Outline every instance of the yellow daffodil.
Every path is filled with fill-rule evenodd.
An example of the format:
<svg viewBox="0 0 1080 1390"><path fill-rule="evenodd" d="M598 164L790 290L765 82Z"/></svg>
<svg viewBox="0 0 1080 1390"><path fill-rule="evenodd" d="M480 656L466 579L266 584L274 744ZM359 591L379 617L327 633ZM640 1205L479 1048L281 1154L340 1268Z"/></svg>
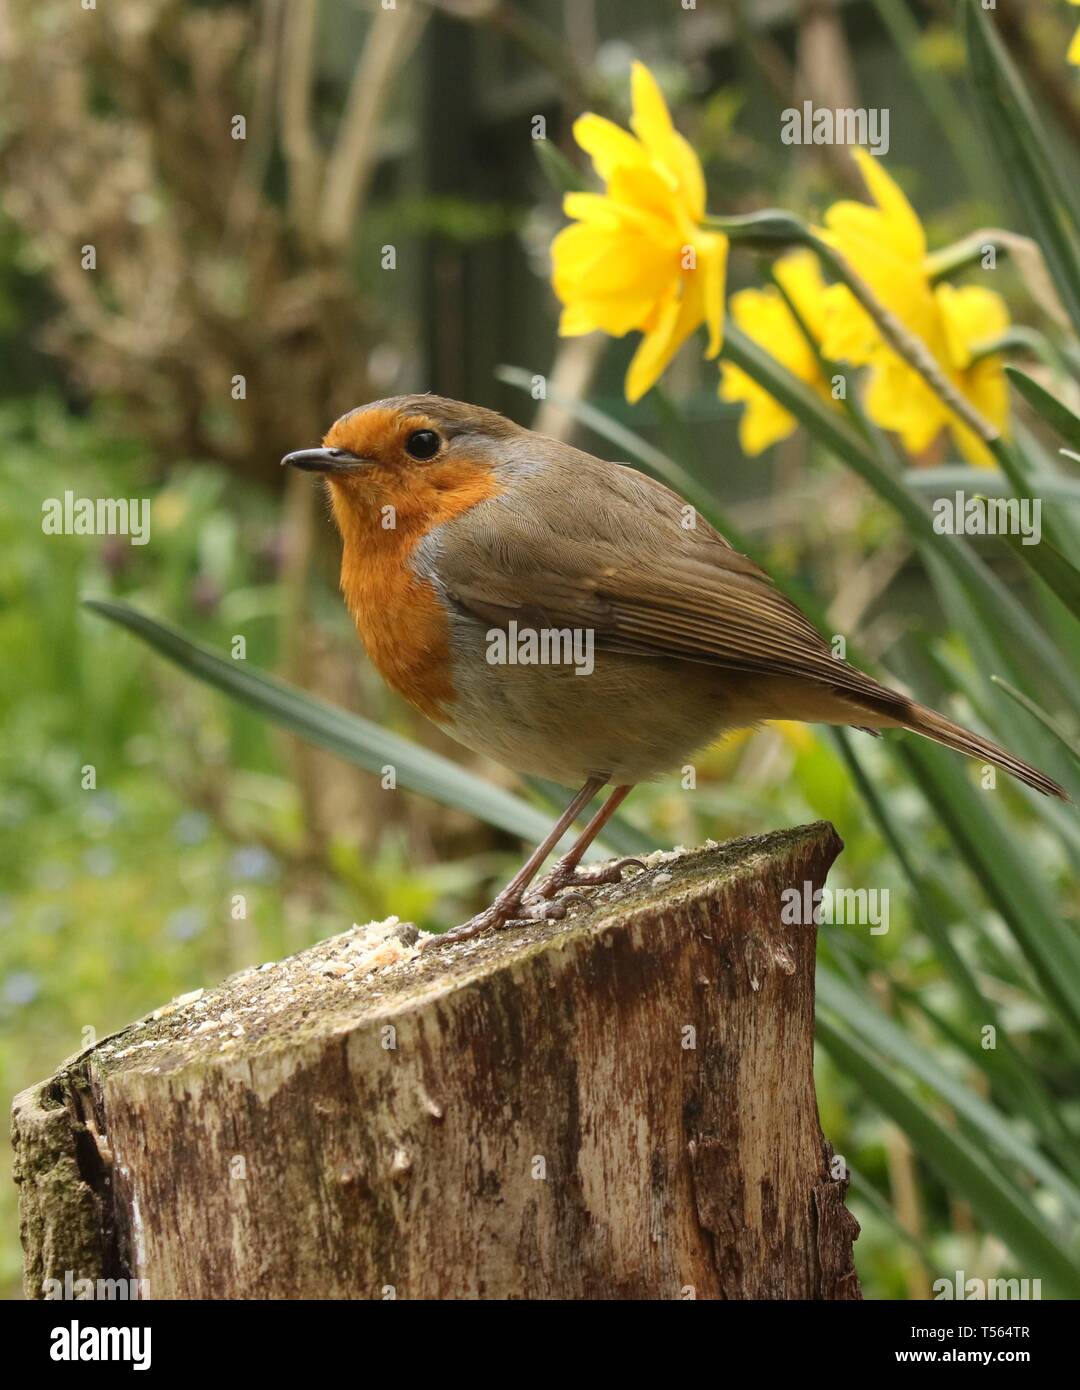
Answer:
<svg viewBox="0 0 1080 1390"><path fill-rule="evenodd" d="M704 229L705 187L703 172L695 152L675 128L657 83L643 63L633 64L631 133L602 117L586 113L574 123L574 139L589 156L605 186L604 193L570 193L564 199L564 211L576 221L557 235L552 245L553 287L564 308L558 332L567 337L599 330L617 338L635 329L644 334L631 362L625 384L627 401L635 402L655 384L687 338L703 323L708 329L707 357L715 357L721 348L724 287L728 241L724 235Z"/></svg>
<svg viewBox="0 0 1080 1390"><path fill-rule="evenodd" d="M832 401L829 385L822 373L818 356L798 320L818 343L824 330L823 295L825 288L817 258L809 250L800 250L780 258L773 272L795 310L794 315L777 287L742 290L730 298L730 312L735 323L792 374L812 387L827 400ZM746 402L739 424L740 445L744 453L752 457L795 431L798 421L746 372L727 361L721 364L720 398L729 402Z"/></svg>
<svg viewBox="0 0 1080 1390"><path fill-rule="evenodd" d="M1080 65L1080 28L1078 28L1074 35L1067 53L1067 61L1072 64L1076 65ZM1080 5L1080 0L1069 0L1074 5Z"/></svg>
<svg viewBox="0 0 1080 1390"><path fill-rule="evenodd" d="M996 354L972 363L973 348L1000 335L1009 325L1008 309L999 294L984 288L933 284L928 271L925 233L915 211L877 158L858 148L854 153L874 203L839 202L826 211L824 237L865 281L885 307L926 346L952 384L979 412L1003 433L1008 427L1008 400L1001 356ZM944 427L949 429L963 455L975 465L993 466L990 451L956 417L917 372L884 341L876 325L845 285L832 285L823 296L825 326L821 349L827 358L844 360L871 369L864 403L872 421L898 434L907 451L917 455L927 448Z"/></svg>

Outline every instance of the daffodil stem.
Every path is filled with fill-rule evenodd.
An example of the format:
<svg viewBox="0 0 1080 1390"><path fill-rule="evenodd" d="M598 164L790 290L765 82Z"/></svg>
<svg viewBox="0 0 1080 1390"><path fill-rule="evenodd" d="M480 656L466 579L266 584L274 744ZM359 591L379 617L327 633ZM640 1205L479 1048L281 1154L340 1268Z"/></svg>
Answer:
<svg viewBox="0 0 1080 1390"><path fill-rule="evenodd" d="M847 375L836 362L826 358L821 349L821 345L810 329L794 301L771 266L769 274L772 283L787 306L788 310L817 361L820 372L825 380L834 383L837 376L843 377L846 383ZM877 428L868 418L855 391L848 392L845 385L843 404L850 418L866 439L876 446L880 455L889 457L903 469L904 461L898 454L893 441Z"/></svg>
<svg viewBox="0 0 1080 1390"><path fill-rule="evenodd" d="M923 379L954 414L981 440L992 449L1000 438L999 431L976 410L950 382L936 360L920 339L910 332L901 322L877 297L871 288L840 254L808 230L809 243L827 266L844 283L880 329L882 336Z"/></svg>
<svg viewBox="0 0 1080 1390"><path fill-rule="evenodd" d="M1008 253L1008 234L992 229L984 229L969 234L960 240L926 257L924 264L928 277L933 283L980 262L989 247L996 253Z"/></svg>
<svg viewBox="0 0 1080 1390"><path fill-rule="evenodd" d="M787 212L771 210L742 217L705 217L708 229L724 232L731 240L745 242L763 250L765 246L804 245L816 252L825 267L841 281L876 324L884 339L932 389L946 406L983 442L993 450L1000 439L998 430L974 408L952 384L923 342L909 331L880 300L869 285L836 250L799 219Z"/></svg>

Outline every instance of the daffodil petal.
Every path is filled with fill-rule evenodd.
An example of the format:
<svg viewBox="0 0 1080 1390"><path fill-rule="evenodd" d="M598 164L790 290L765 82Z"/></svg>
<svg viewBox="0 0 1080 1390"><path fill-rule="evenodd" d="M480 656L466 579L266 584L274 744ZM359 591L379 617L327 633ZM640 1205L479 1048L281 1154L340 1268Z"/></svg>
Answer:
<svg viewBox="0 0 1080 1390"><path fill-rule="evenodd" d="M562 306L560 332L567 336L599 330L616 337L634 329L643 333L627 375L627 398L637 400L658 378L684 341L703 323L708 327L707 355L717 356L722 343L727 238L702 227L705 211L705 184L700 162L692 148L676 130L657 83L644 64L633 65L631 133L591 112L575 122L574 135L606 183L603 193L570 192L564 198L564 210L572 222L553 239L551 283Z"/></svg>
<svg viewBox="0 0 1080 1390"><path fill-rule="evenodd" d="M600 178L607 181L618 167L625 165L639 165L647 163L648 157L640 142L631 134L607 118L591 113L586 113L578 118L573 124L573 135L580 148L589 155Z"/></svg>
<svg viewBox="0 0 1080 1390"><path fill-rule="evenodd" d="M935 298L940 311L949 359L954 367L961 370L969 367L973 348L999 336L1009 327L1009 313L1004 300L995 292L980 286L957 287L945 282L935 288Z"/></svg>
<svg viewBox="0 0 1080 1390"><path fill-rule="evenodd" d="M914 455L923 452L947 423L948 413L938 397L906 362L891 353L884 353L872 368L864 399L865 409L874 423L899 435L906 450Z"/></svg>
<svg viewBox="0 0 1080 1390"><path fill-rule="evenodd" d="M644 335L636 350L629 366L625 382L625 395L628 403L635 404L658 381L677 350L674 334L680 316L681 306L678 299L673 298L660 309L655 326Z"/></svg>
<svg viewBox="0 0 1080 1390"><path fill-rule="evenodd" d="M692 224L683 216L671 184L665 180L655 164L638 168L622 167L614 171L607 190L608 197L615 202L636 208L641 215L649 214L684 240L686 233L693 230Z"/></svg>
<svg viewBox="0 0 1080 1390"><path fill-rule="evenodd" d="M650 153L661 151L674 130L669 110L655 77L643 63L636 61L632 65L631 80L632 108L631 127Z"/></svg>
<svg viewBox="0 0 1080 1390"><path fill-rule="evenodd" d="M720 398L730 403L744 402L744 408L739 421L739 440L741 451L749 457L755 457L773 444L793 433L797 427L797 420L741 369L725 362L721 364Z"/></svg>
<svg viewBox="0 0 1080 1390"><path fill-rule="evenodd" d="M588 223L576 223L562 230L552 243L552 285L563 306L579 305L592 326L617 337L646 324L658 299L671 290L672 280L670 258L646 239L632 236L610 236Z"/></svg>
<svg viewBox="0 0 1080 1390"><path fill-rule="evenodd" d="M954 418L950 422L949 429L959 451L966 461L974 467L992 469L997 466L994 456L986 444L958 420Z"/></svg>
<svg viewBox="0 0 1080 1390"><path fill-rule="evenodd" d="M854 147L853 155L874 201L895 227L902 232L910 255L914 259L920 259L926 255L925 235L919 218L899 186L886 171L880 159L872 155L864 148Z"/></svg>
<svg viewBox="0 0 1080 1390"><path fill-rule="evenodd" d="M679 131L672 132L669 160L677 176L688 215L697 223L704 219L706 208L706 188L704 174L699 158L693 148Z"/></svg>
<svg viewBox="0 0 1080 1390"><path fill-rule="evenodd" d="M564 307L561 311L558 328L559 335L565 337L580 336L596 330L598 326L580 302Z"/></svg>
<svg viewBox="0 0 1080 1390"><path fill-rule="evenodd" d="M823 296L826 289L817 256L809 249L800 249L787 254L776 261L773 268L774 275L789 297L809 331L820 341L824 324Z"/></svg>
<svg viewBox="0 0 1080 1390"><path fill-rule="evenodd" d="M724 297L729 240L721 234L705 234L699 239L698 274L703 276L702 294L704 318L708 333L707 358L715 358L719 353L723 340Z"/></svg>
<svg viewBox="0 0 1080 1390"><path fill-rule="evenodd" d="M652 158L669 176L680 194L688 216L697 223L704 217L706 198L704 175L699 159L691 146L674 127L666 102L654 77L644 64L635 61L632 71L632 109L631 126Z"/></svg>
<svg viewBox="0 0 1080 1390"><path fill-rule="evenodd" d="M655 187L647 182L643 188L639 183L630 184L616 176L606 194L576 192L565 195L563 207L567 215L581 221L599 225L609 232L619 232L627 228L643 233L666 246L673 257L681 241L681 230L663 207L657 212L648 200Z"/></svg>
<svg viewBox="0 0 1080 1390"><path fill-rule="evenodd" d="M727 361L720 363L720 383L717 391L720 399L728 403L736 403L748 401L757 387L757 383L742 369Z"/></svg>

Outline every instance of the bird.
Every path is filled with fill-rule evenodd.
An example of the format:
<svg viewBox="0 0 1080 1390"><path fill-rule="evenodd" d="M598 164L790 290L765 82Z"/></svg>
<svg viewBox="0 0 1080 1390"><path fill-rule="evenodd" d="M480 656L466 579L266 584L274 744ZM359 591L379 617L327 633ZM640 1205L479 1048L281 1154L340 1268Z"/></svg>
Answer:
<svg viewBox="0 0 1080 1390"><path fill-rule="evenodd" d="M877 735L882 729L905 729L1002 769L1045 795L1069 800L1061 786L1021 758L869 676L836 655L833 648L759 565L739 552L678 493L625 463L609 462L523 427L493 410L428 393L389 397L350 410L331 425L320 446L289 452L281 463L323 476L342 545L340 588L363 645L387 684L459 743L515 771L578 789L551 831L486 909L431 941L458 942L513 923L565 915L568 886L617 881L636 859L582 868L585 852L635 784L662 777L725 732L776 720L849 726ZM564 835L605 786L612 789L571 848L535 887L536 876Z"/></svg>

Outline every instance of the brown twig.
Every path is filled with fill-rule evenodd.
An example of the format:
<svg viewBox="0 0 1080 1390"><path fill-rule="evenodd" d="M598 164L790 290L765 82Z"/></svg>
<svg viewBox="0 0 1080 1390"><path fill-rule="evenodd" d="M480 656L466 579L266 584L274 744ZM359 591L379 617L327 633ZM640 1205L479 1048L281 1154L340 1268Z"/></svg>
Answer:
<svg viewBox="0 0 1080 1390"><path fill-rule="evenodd" d="M326 166L322 199L321 240L326 247L337 252L345 246L367 190L376 163L378 123L401 66L419 39L430 14L416 3L400 10L377 10L352 80L338 134Z"/></svg>
<svg viewBox="0 0 1080 1390"><path fill-rule="evenodd" d="M288 170L288 201L290 221L305 247L310 249L315 210L318 204L321 163L320 152L312 130L311 115L311 97L319 0L290 0L286 8L282 33L281 56L280 123L282 150Z"/></svg>

